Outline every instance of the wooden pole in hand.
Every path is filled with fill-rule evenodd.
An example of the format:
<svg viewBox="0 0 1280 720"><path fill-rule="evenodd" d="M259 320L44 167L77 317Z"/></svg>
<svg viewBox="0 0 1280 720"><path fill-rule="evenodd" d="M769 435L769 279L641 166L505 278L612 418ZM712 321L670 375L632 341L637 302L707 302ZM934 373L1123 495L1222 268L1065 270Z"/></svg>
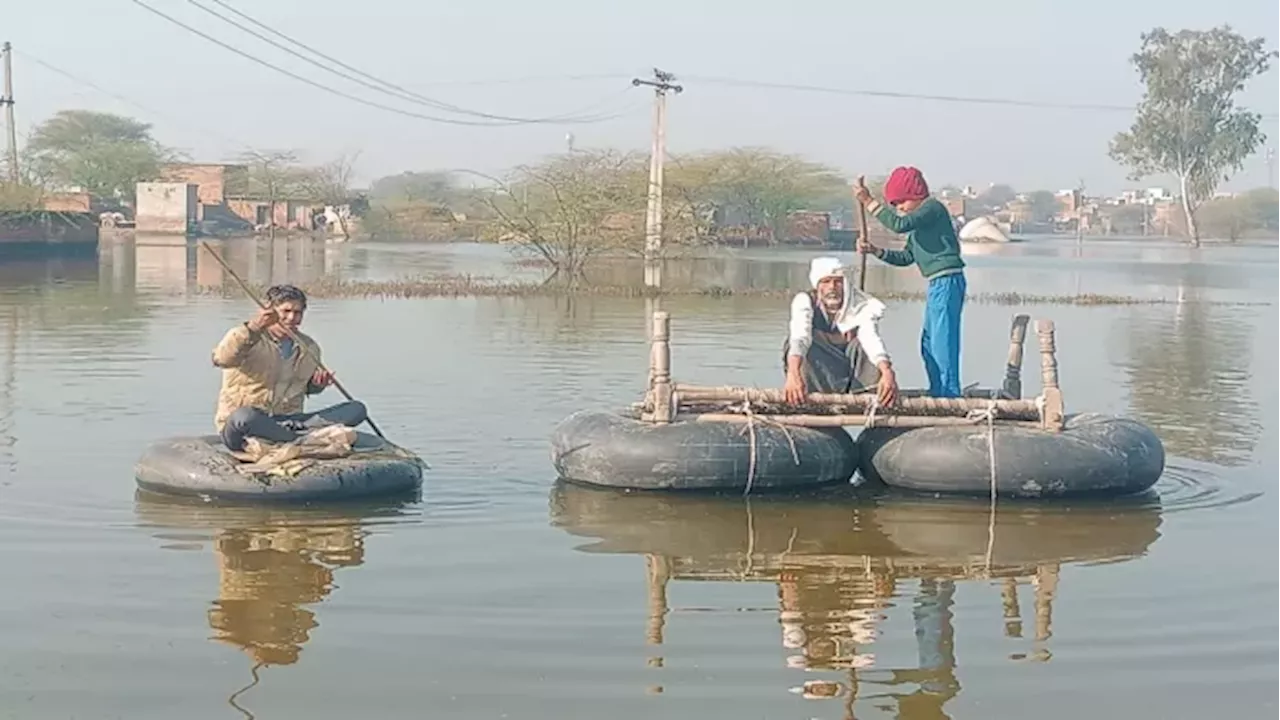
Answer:
<svg viewBox="0 0 1280 720"><path fill-rule="evenodd" d="M857 197L855 192L854 203L858 211L859 231L859 238L858 245L868 241L868 225L865 207ZM857 281L859 291L865 291L867 260L866 252L859 250L860 263ZM860 342L854 349L852 362L853 374L857 377L859 365L862 359L862 348ZM864 188L864 178L860 175L857 179L857 188ZM860 377L857 382L861 383Z"/></svg>
<svg viewBox="0 0 1280 720"><path fill-rule="evenodd" d="M867 213L864 205L855 197L855 204L858 210L859 234L860 244L869 242ZM860 252L860 265L858 281L859 290L865 290L865 281L867 265L867 254L864 250ZM860 189L865 189L864 176L859 175L857 179L857 187Z"/></svg>
<svg viewBox="0 0 1280 720"><path fill-rule="evenodd" d="M249 287L206 241L199 242L248 296L252 300L263 310L269 309L267 305L259 298L253 292ZM289 327L281 326L289 337L293 340L304 356L309 354L306 346ZM355 401L354 397L346 390L338 379L333 377L333 386L349 401ZM366 416L365 420L379 438L386 439L371 417ZM313 358L321 370L328 371L324 364L317 359Z"/></svg>

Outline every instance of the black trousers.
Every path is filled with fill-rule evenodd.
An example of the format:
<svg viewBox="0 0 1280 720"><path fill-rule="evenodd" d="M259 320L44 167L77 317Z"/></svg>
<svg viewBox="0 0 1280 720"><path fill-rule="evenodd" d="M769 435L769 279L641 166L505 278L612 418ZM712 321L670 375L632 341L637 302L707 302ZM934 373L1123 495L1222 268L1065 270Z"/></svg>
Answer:
<svg viewBox="0 0 1280 720"><path fill-rule="evenodd" d="M221 432L222 441L231 451L243 451L246 438L253 437L277 443L291 442L305 432L330 425L344 425L355 428L367 419L367 410L364 404L358 401L347 401L317 411L285 415L270 415L261 409L253 407L242 407L230 414Z"/></svg>

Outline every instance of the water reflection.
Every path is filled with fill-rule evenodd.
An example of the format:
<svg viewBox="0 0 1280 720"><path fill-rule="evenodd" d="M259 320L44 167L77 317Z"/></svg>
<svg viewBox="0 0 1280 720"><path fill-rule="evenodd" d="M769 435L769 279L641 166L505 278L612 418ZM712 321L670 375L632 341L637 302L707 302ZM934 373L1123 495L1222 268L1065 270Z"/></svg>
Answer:
<svg viewBox="0 0 1280 720"><path fill-rule="evenodd" d="M896 718L945 718L944 705L960 692L953 606L959 588L995 581L1000 587L1005 637L1024 638L1021 586L1031 585L1033 628L1026 646L1009 660L1051 661L1052 613L1061 568L1066 564L1120 562L1143 556L1160 536L1161 510L1154 494L1106 505L1050 506L1006 503L997 508L993 526L986 504L835 489L802 497L724 497L614 492L557 482L550 496L551 525L593 541L577 548L580 552L642 555L645 559L648 594L647 642L654 650L648 664L659 668L668 614L668 586L672 581L773 583L777 589L780 643L788 652L787 667L835 673L830 679L808 681L794 691L812 698L842 698L849 718L858 699L874 707L888 705ZM915 666L887 668L874 651L880 644L889 649L914 635ZM893 609L909 598L910 628L893 625Z"/></svg>
<svg viewBox="0 0 1280 720"><path fill-rule="evenodd" d="M254 685L259 681L260 668L295 664L319 623L314 607L325 600L336 587L336 571L359 567L365 560L365 541L371 525L402 515L406 504L416 498L357 505L295 508L278 508L213 505L193 500L168 498L139 491L135 497L135 513L140 526L157 529L155 536L169 549L190 550L194 543L210 542L218 575L218 592L207 613L212 639L241 649L249 657Z"/></svg>
<svg viewBox="0 0 1280 720"><path fill-rule="evenodd" d="M1230 467L1248 463L1261 431L1257 393L1260 389L1250 370L1255 328L1247 316L1232 308L1219 308L1199 301L1201 292L1193 283L1180 286L1184 301L1173 308L1130 308L1123 338L1127 348L1120 362L1131 397L1131 413L1158 428L1167 453Z"/></svg>
<svg viewBox="0 0 1280 720"><path fill-rule="evenodd" d="M18 329L18 309L12 306L4 307L3 341L0 345L0 359L3 363L0 373L0 464L4 467L6 475L13 476L17 471L17 463L13 448L17 441L15 426L15 402ZM2 483L8 484L12 477L7 477Z"/></svg>

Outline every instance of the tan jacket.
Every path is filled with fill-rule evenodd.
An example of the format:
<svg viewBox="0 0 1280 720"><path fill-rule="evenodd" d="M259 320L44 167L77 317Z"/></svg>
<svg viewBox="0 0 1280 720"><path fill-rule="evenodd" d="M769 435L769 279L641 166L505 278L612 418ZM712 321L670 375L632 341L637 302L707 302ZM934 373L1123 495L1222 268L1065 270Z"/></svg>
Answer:
<svg viewBox="0 0 1280 720"><path fill-rule="evenodd" d="M310 385L311 378L317 369L321 357L320 348L313 339L301 332L294 331L308 351L305 357L296 345L289 358L281 358L279 344L267 333L254 333L244 323L227 332L212 353L213 364L224 371L215 418L215 427L220 433L230 413L242 407L256 407L272 415L303 413L305 396L321 390Z"/></svg>

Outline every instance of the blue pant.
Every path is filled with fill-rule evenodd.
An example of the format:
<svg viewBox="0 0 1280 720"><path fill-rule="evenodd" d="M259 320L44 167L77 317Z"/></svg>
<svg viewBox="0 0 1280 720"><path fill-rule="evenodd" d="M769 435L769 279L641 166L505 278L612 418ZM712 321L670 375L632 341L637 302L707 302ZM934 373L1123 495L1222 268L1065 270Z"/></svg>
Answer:
<svg viewBox="0 0 1280 720"><path fill-rule="evenodd" d="M954 273L929 280L921 340L921 351L929 383L930 395L934 397L961 397L960 366L961 332L961 318L967 285L964 273Z"/></svg>

